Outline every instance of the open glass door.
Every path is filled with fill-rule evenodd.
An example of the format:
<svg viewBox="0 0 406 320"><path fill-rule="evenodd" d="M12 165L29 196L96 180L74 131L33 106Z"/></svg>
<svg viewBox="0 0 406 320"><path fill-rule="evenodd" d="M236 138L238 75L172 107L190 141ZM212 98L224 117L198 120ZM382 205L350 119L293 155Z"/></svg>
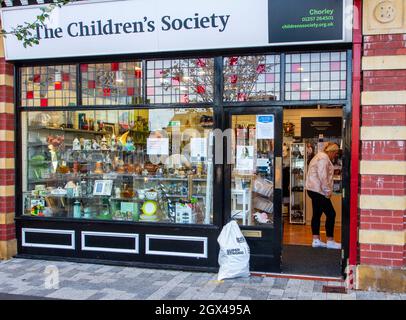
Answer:
<svg viewBox="0 0 406 320"><path fill-rule="evenodd" d="M282 108L278 107L270 108L249 108L248 112L233 110L228 113L228 124L232 134L229 142L231 155L231 161L226 167L225 194L226 198L225 207L226 217L237 221L247 240L251 254L250 263L251 271L276 272L281 272L282 214L282 128Z"/></svg>

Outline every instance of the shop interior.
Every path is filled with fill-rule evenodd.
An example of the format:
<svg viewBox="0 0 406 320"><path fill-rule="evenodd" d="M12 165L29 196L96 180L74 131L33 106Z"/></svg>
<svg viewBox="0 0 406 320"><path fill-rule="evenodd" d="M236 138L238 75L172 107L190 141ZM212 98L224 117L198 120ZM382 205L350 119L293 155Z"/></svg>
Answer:
<svg viewBox="0 0 406 320"><path fill-rule="evenodd" d="M312 209L312 203L304 188L306 179L307 167L313 157L326 143L331 141L337 143L342 150L342 106L315 106L303 108L284 108L283 117L283 150L282 155L283 168L282 172L283 200L283 231L282 272L289 274L301 274L319 276L340 276L340 250L312 248L312 233L311 229ZM261 117L273 117L264 115L249 114L232 116L232 127L235 132L235 137L232 148L234 160L232 167L231 202L231 216L242 226L272 226L274 222L274 183L275 179L272 160L274 156L274 125L271 121L267 125L261 122ZM342 152L333 162L334 166L334 177L333 194L331 199L336 212L336 220L334 237L336 242L341 242L342 192ZM322 215L320 234L322 241L326 241L326 237L324 224L326 216Z"/></svg>
<svg viewBox="0 0 406 320"><path fill-rule="evenodd" d="M312 108L292 108L284 109L283 120L283 217L284 224L282 261L284 272L291 274L306 274L322 276L335 276L340 274L340 250L335 250L311 247L312 241L311 221L312 217L312 203L304 188L306 181L307 167L313 157L326 143L331 141L337 143L340 147L340 153L334 161L333 193L331 200L336 213L334 240L341 243L342 213L342 121L343 111L341 106L316 106ZM326 236L324 224L325 220L324 213L321 219L320 239L326 242Z"/></svg>

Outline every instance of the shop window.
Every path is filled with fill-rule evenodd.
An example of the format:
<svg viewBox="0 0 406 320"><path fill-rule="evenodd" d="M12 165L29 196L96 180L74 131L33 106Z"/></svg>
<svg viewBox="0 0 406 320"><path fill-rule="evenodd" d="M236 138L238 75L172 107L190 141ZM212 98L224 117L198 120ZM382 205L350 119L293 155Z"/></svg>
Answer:
<svg viewBox="0 0 406 320"><path fill-rule="evenodd" d="M224 60L224 101L255 101L276 100L280 99L280 55L258 55L256 56L238 56L226 57Z"/></svg>
<svg viewBox="0 0 406 320"><path fill-rule="evenodd" d="M285 100L313 100L346 99L347 92L346 90L347 82L347 65L346 52L325 52L321 53L313 53L291 54L286 54L285 91Z"/></svg>
<svg viewBox="0 0 406 320"><path fill-rule="evenodd" d="M77 89L76 74L76 65L56 65L54 66L46 66L26 67L20 68L21 84L21 94L20 99L22 107L57 107L76 106L77 102L76 89Z"/></svg>
<svg viewBox="0 0 406 320"><path fill-rule="evenodd" d="M147 101L154 104L182 103L183 104L205 102L212 102L214 89L214 59L208 58L195 58L191 59L157 60L147 62Z"/></svg>
<svg viewBox="0 0 406 320"><path fill-rule="evenodd" d="M159 109L76 111L22 112L23 214L28 216L78 219L111 220L196 224L209 224L213 223L212 208L213 168L210 138L213 124L213 112L211 108L192 108L188 109Z"/></svg>
<svg viewBox="0 0 406 320"><path fill-rule="evenodd" d="M142 71L141 62L118 62L94 64L81 64L80 67L82 79L82 101L84 106L99 105L132 105L142 103Z"/></svg>

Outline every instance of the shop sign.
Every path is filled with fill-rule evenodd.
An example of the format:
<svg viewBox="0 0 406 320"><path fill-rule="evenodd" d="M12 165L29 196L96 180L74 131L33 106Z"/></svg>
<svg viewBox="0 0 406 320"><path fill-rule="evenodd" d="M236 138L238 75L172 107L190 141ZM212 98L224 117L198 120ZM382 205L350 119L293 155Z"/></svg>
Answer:
<svg viewBox="0 0 406 320"><path fill-rule="evenodd" d="M332 41L330 40L341 41L343 38L343 30L345 22L345 18L344 13L349 9L343 8L343 0L308 0L304 1L290 0L270 0L268 8L270 17L269 28L269 39L270 43L284 43L301 42L324 41Z"/></svg>
<svg viewBox="0 0 406 320"><path fill-rule="evenodd" d="M342 137L342 117L302 117L301 120L301 138L316 138L322 135L325 137Z"/></svg>
<svg viewBox="0 0 406 320"><path fill-rule="evenodd" d="M36 59L159 52L250 47L261 47L290 44L324 43L333 42L351 42L352 20L350 11L344 8L352 7L352 0L257 0L253 1L239 0L228 1L208 0L199 2L186 0L140 0L104 1L77 1L54 10L44 25L38 25L34 33L40 40L40 44L26 48L13 36L9 36L4 39L6 60ZM44 5L3 8L1 18L4 30L10 30L18 25L34 21Z"/></svg>

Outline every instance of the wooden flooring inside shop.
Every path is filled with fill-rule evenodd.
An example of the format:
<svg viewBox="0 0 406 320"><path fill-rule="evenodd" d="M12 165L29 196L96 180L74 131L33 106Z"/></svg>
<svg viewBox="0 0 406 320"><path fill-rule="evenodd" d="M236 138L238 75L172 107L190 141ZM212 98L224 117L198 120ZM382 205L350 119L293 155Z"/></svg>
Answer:
<svg viewBox="0 0 406 320"><path fill-rule="evenodd" d="M285 217L284 221L283 244L288 245L307 245L311 246L312 241L312 237L311 226L309 225L294 224L290 224L288 219ZM335 241L341 243L341 226L336 226L334 234ZM326 241L326 237L325 230L323 223L322 222L320 236L322 241Z"/></svg>

